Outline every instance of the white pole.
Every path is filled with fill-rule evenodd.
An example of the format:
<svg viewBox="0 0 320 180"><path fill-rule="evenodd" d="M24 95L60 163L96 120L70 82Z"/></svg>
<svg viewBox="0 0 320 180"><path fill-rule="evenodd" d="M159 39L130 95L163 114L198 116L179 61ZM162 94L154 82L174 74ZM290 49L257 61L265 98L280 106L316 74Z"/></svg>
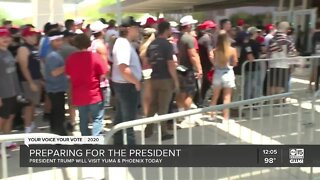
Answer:
<svg viewBox="0 0 320 180"><path fill-rule="evenodd" d="M308 7L307 8L308 4L308 0L303 0L302 3L302 9L307 9Z"/></svg>
<svg viewBox="0 0 320 180"><path fill-rule="evenodd" d="M283 9L284 0L279 0L279 2L278 11L282 11Z"/></svg>
<svg viewBox="0 0 320 180"><path fill-rule="evenodd" d="M295 7L295 0L290 0L290 9L289 7L290 11L294 11Z"/></svg>
<svg viewBox="0 0 320 180"><path fill-rule="evenodd" d="M121 15L122 17L121 12L121 0L117 0L117 5L116 16L117 24L120 25L121 23Z"/></svg>

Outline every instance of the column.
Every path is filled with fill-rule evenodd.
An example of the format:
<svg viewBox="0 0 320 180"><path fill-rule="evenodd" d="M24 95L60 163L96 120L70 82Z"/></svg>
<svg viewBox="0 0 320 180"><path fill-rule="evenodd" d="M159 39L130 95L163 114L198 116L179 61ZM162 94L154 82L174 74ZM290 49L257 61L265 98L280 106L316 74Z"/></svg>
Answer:
<svg viewBox="0 0 320 180"><path fill-rule="evenodd" d="M279 0L278 12L279 11L283 11L284 0Z"/></svg>
<svg viewBox="0 0 320 180"><path fill-rule="evenodd" d="M64 0L50 0L51 2L51 6L50 4L51 8L50 15L51 16L50 21L56 23L62 23L63 25L64 21L64 11L63 7L64 3Z"/></svg>
<svg viewBox="0 0 320 180"><path fill-rule="evenodd" d="M308 0L302 0L302 9L308 9Z"/></svg>
<svg viewBox="0 0 320 180"><path fill-rule="evenodd" d="M33 25L38 29L43 29L43 26L48 22L57 22L62 23L64 20L64 15L63 8L64 0L31 0L32 4L33 14L32 12L33 18Z"/></svg>
<svg viewBox="0 0 320 180"><path fill-rule="evenodd" d="M295 0L290 0L290 5L289 9L290 11L294 11L295 7Z"/></svg>
<svg viewBox="0 0 320 180"><path fill-rule="evenodd" d="M121 0L117 0L116 3L117 3L116 6L117 4L116 9L116 20L118 25L122 24L121 23L121 17L122 19L121 15L122 17L121 10Z"/></svg>

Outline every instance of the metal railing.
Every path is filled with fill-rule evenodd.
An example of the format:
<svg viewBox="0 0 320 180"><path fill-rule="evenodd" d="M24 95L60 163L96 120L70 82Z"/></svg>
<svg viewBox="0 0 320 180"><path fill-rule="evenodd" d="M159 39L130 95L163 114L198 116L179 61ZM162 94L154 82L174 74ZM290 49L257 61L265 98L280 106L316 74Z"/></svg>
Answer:
<svg viewBox="0 0 320 180"><path fill-rule="evenodd" d="M27 137L31 135L29 134L8 134L4 135L0 135L1 150L1 154L2 158L1 157L2 173L2 179L6 180L8 177L8 169L7 154L6 149L5 142L22 142ZM33 132L32 137L57 137L58 135L46 133L34 133ZM28 169L29 178L30 180L32 179L33 169L34 168L30 167ZM54 171L57 168L53 168Z"/></svg>
<svg viewBox="0 0 320 180"><path fill-rule="evenodd" d="M275 123L279 123L278 129L280 134L283 126L281 122L273 121L278 115L281 121L285 121L285 118L281 115L287 113L289 126L292 126L293 117L297 117L298 122L297 126L301 126L301 102L297 103L298 110L293 110L294 106L291 106L291 102L276 104L273 103L274 100L282 99L292 97L294 93L284 93L275 95L267 96L235 102L228 104L220 105L170 114L124 122L116 125L106 134L105 139L106 144L112 144L112 138L115 133L122 131L124 145L127 144L127 134L126 129L136 127L141 127L141 132L140 143L143 145L147 144L144 131L144 126L148 124L156 124L157 136L157 144L161 145L163 143L161 139L162 134L161 131L161 122L173 120L173 140L169 142L175 145L179 144L178 139L177 119L188 117L185 121L190 122L193 115L206 114L204 113L221 111L224 109L238 108L239 110L244 106L248 106L249 111L246 113L245 117L240 114L238 118L239 122L248 121L250 126L258 119L260 119L259 133L247 127L242 126L238 123L228 120L223 123L217 123L214 125L217 129L224 130L228 136L226 144L241 144L245 143L254 144L281 144L273 137L269 137L263 133L264 126L262 121L269 119ZM179 142L182 144L219 144L217 139L218 133L216 129L213 136L214 141L209 142L206 138L206 133L205 120L201 120L202 125L200 131L201 135L200 139L192 134L196 133L196 129L190 126L186 129L188 133L187 142L185 141ZM147 180L147 168L143 166L141 173L141 178L140 175L137 179ZM163 176L165 175L163 168L159 168L158 174L159 180L167 179ZM179 172L177 167L175 167L173 176L175 180L181 179L179 176ZM194 174L193 169L191 166L189 169L188 179L193 179ZM205 179L206 175L205 168L202 169L202 177L198 177L197 179ZM239 138L234 143L232 139L234 135ZM105 168L105 175L109 174L109 168ZM125 168L125 172L129 174L129 168ZM295 111L299 116L293 116ZM153 179L155 179L156 175L152 174ZM266 116L269 118L266 118L265 113L270 113ZM297 127L298 130L303 128ZM255 108L259 108L259 110L255 110ZM209 125L213 125L210 121ZM246 135L249 138L245 139ZM296 140L299 144L299 139ZM235 127L238 130L234 130Z"/></svg>
<svg viewBox="0 0 320 180"><path fill-rule="evenodd" d="M301 68L304 68L307 62L310 67L320 63L320 56L307 56L303 57L299 56L297 57L293 57L273 59L258 59L251 61L246 61L242 64L241 69L241 100L260 97L265 94L269 94L271 84L276 83L276 85L280 81L288 80L288 81L284 88L284 92L290 92L290 77L291 77L290 73L286 74L281 72L269 72L270 68L268 67L267 63L272 64L276 67L270 67L275 68L278 66L284 69L288 69L289 73L292 66L297 66ZM263 93L263 87L265 87L267 92ZM279 63L281 64L274 65L274 63ZM315 69L311 69L312 72ZM309 75L311 76L313 72ZM288 68L284 67L287 66ZM255 65L252 64L255 63ZM254 90L257 89L257 91Z"/></svg>

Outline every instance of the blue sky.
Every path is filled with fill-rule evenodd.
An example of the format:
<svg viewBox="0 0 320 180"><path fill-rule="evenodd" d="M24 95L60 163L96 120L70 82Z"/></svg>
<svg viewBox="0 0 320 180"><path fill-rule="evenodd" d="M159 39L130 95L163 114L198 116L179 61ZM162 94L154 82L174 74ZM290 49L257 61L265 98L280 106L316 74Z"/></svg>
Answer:
<svg viewBox="0 0 320 180"><path fill-rule="evenodd" d="M32 7L31 3L20 3L2 2L0 1L0 7L6 11L10 16L11 19L19 19L32 16ZM64 11L67 12L74 11L76 7L76 5L72 5L68 4L69 5L64 5ZM79 5L84 5L88 3L95 3L99 1L100 0L85 0ZM23 12L24 13L21 13L19 12Z"/></svg>

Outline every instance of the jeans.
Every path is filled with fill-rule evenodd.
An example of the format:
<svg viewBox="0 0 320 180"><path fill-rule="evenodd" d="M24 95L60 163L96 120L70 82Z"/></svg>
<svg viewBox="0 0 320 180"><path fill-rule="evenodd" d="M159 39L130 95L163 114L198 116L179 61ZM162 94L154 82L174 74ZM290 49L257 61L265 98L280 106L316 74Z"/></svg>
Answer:
<svg viewBox="0 0 320 180"><path fill-rule="evenodd" d="M140 97L140 92L136 90L135 85L127 83L124 84L120 83L113 83L113 85L115 93L117 100L116 110L114 122L115 125L118 124L136 119L138 112L138 108ZM135 137L133 128L128 128L127 130L126 128L127 136L127 144L129 145L133 145L137 142L135 142ZM114 134L114 144L117 145L122 145L124 144L123 139L123 133L124 132L120 131Z"/></svg>
<svg viewBox="0 0 320 180"><path fill-rule="evenodd" d="M244 95L244 99L248 99L260 97L263 95L263 85L265 76L265 72L263 72L260 70L254 70L256 71L246 72L245 75L245 86L244 91L245 89Z"/></svg>
<svg viewBox="0 0 320 180"><path fill-rule="evenodd" d="M78 107L80 120L80 127L81 135L84 136L88 136L93 135L91 136L96 136L100 135L103 128L103 124L102 124L104 116L104 104L103 102L99 102L99 103L83 106ZM91 117L93 121L93 126L91 134L88 127L89 117L89 115Z"/></svg>
<svg viewBox="0 0 320 180"><path fill-rule="evenodd" d="M65 92L60 92L56 93L48 93L49 98L51 102L52 108L51 107L50 122L50 129L52 133L57 134L61 136L66 136L67 134L64 123L65 121Z"/></svg>

